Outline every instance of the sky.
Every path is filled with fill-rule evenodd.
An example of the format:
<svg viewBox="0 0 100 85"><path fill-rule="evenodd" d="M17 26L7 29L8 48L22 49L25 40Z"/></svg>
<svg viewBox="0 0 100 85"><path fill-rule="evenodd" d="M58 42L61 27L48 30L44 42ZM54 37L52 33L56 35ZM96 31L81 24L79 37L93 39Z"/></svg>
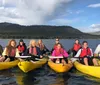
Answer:
<svg viewBox="0 0 100 85"><path fill-rule="evenodd" d="M67 26L71 26L77 29L78 29L83 32L91 32L100 31L100 0L0 0L0 21L1 23L4 22L14 23L22 25L50 25L63 26L61 25Z"/></svg>

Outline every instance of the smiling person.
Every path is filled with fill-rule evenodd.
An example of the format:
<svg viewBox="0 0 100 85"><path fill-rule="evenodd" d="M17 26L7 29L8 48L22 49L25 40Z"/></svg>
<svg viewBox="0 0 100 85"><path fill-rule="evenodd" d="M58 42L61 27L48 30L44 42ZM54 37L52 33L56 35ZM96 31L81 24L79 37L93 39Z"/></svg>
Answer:
<svg viewBox="0 0 100 85"><path fill-rule="evenodd" d="M98 65L97 60L91 56L93 56L93 54L92 49L88 47L88 42L87 41L83 41L82 46L81 50L80 48L79 50L75 56L73 57L79 57L80 62L83 64L88 65L86 66L91 65Z"/></svg>
<svg viewBox="0 0 100 85"><path fill-rule="evenodd" d="M43 58L42 54L39 47L36 46L36 41L34 40L30 40L30 42L28 50L28 55L32 56L30 57L32 58L28 58L26 59L31 60L32 63L33 61L33 64L35 60L36 62L35 58Z"/></svg>
<svg viewBox="0 0 100 85"><path fill-rule="evenodd" d="M19 41L19 45L17 46L20 56L21 56L25 55L27 48L23 40L21 38Z"/></svg>
<svg viewBox="0 0 100 85"><path fill-rule="evenodd" d="M2 61L5 61L3 60L8 61L14 61L15 59L16 54L18 56L19 56L19 52L17 48L16 47L16 41L12 39L12 40L9 41L7 46L5 48L2 54L3 58L2 56Z"/></svg>
<svg viewBox="0 0 100 85"><path fill-rule="evenodd" d="M39 47L42 54L43 55L45 55L48 51L49 53L49 51L46 47L41 39L39 39L37 43L37 47Z"/></svg>
<svg viewBox="0 0 100 85"><path fill-rule="evenodd" d="M63 56L63 58L62 59L56 58L58 59L54 59L52 60L56 63L61 63L66 64L68 60L67 61L68 54L60 43L58 43L56 48L53 50L52 55L53 56L57 56L55 57L59 56Z"/></svg>

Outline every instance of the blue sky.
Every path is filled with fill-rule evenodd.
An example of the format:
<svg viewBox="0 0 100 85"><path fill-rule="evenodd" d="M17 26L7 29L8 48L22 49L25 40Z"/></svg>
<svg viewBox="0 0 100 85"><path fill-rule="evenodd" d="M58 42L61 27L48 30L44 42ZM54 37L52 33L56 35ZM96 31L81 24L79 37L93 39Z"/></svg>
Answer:
<svg viewBox="0 0 100 85"><path fill-rule="evenodd" d="M78 29L84 32L89 32L100 31L100 17L99 19L100 13L100 0L0 0L0 22L5 22L16 23L22 25L57 25L59 26L64 25L68 25Z"/></svg>

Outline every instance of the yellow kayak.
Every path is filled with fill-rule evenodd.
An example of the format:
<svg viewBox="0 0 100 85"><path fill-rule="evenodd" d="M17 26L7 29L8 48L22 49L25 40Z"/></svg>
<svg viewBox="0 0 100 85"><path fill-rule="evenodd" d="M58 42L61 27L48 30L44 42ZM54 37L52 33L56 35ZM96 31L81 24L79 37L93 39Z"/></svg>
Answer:
<svg viewBox="0 0 100 85"><path fill-rule="evenodd" d="M49 67L55 71L60 73L63 72L68 72L72 67L73 66L71 62L69 61L67 62L69 63L63 66L63 64L61 63L58 64L53 62L54 61L50 60L48 62Z"/></svg>
<svg viewBox="0 0 100 85"><path fill-rule="evenodd" d="M16 61L6 62L0 62L0 70L12 68L12 67L17 66L17 65L19 61L20 60L14 60Z"/></svg>
<svg viewBox="0 0 100 85"><path fill-rule="evenodd" d="M18 63L19 68L24 72L26 73L30 71L40 67L46 63L47 61L47 59L45 58L41 59L39 61L35 61L35 63L34 63L27 61L22 61Z"/></svg>
<svg viewBox="0 0 100 85"><path fill-rule="evenodd" d="M89 75L99 78L100 78L100 66L87 66L82 64L77 61L75 61L74 64L75 68L81 72L82 72Z"/></svg>

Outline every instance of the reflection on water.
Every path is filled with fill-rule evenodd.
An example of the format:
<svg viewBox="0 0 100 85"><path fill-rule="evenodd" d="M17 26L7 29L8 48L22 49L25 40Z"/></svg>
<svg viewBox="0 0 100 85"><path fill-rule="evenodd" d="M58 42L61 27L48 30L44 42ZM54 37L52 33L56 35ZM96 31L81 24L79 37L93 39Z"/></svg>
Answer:
<svg viewBox="0 0 100 85"><path fill-rule="evenodd" d="M0 85L18 85L16 82L16 80L14 76L11 72L11 70L2 70L4 71L0 71Z"/></svg>
<svg viewBox="0 0 100 85"><path fill-rule="evenodd" d="M20 70L16 72L15 76L18 84L21 85L65 85L66 82L66 85L67 85L67 81L69 78L70 77L68 73L59 74L54 72L55 71L52 71L47 65L43 68L41 68L34 71L32 71L26 74L21 71Z"/></svg>
<svg viewBox="0 0 100 85"><path fill-rule="evenodd" d="M38 69L37 69L34 71L32 71L28 73L24 73L17 67L16 67L12 69L0 71L0 85L100 85L100 79L94 78L85 74L82 73L74 69L74 68L67 73L68 72L64 73L57 73L52 70L46 65L42 67Z"/></svg>

